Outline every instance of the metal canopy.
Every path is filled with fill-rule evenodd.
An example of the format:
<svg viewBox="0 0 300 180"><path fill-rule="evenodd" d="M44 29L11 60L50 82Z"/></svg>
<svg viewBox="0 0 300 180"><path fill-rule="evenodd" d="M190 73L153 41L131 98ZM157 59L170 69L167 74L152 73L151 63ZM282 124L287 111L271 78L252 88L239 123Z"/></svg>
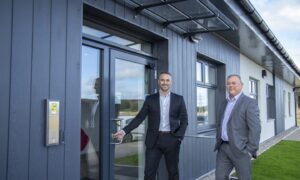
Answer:
<svg viewBox="0 0 300 180"><path fill-rule="evenodd" d="M208 0L125 0L126 4L130 7L134 9L137 15L143 13L148 16L160 23L165 27L169 27L181 34L185 36L190 36L196 34L208 32L222 31L233 30L237 29L236 25L228 18L222 13Z"/></svg>

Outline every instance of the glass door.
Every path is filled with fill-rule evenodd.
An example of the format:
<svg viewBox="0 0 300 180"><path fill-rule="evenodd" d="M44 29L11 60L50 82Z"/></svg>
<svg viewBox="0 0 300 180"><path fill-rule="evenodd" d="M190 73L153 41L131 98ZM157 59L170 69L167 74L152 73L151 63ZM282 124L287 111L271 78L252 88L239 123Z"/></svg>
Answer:
<svg viewBox="0 0 300 180"><path fill-rule="evenodd" d="M100 110L99 112L101 88L100 86L101 80L101 64L102 58L101 53L101 49L96 48L84 45L82 45L82 59L81 82L81 121L80 158L80 174L81 180L98 180L100 175L99 172L99 168L100 144L99 146L100 138Z"/></svg>
<svg viewBox="0 0 300 180"><path fill-rule="evenodd" d="M111 76L113 80L111 82L111 95L112 99L111 106L111 132L113 133L123 128L131 122L131 121L137 114L143 105L145 98L149 93L151 84L149 80L150 79L151 69L147 68L148 61L144 58L113 50L111 50ZM110 179L121 180L138 180L143 179L144 171L144 146L145 130L147 125L145 120L140 126L124 137L122 143L113 143L112 152L113 165L112 172L113 177Z"/></svg>

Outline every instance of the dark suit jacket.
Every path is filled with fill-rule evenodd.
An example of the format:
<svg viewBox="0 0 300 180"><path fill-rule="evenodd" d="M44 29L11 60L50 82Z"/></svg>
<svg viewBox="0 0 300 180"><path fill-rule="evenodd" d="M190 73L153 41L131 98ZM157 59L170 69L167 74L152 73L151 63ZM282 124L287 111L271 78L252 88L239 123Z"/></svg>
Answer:
<svg viewBox="0 0 300 180"><path fill-rule="evenodd" d="M256 100L253 99L243 94L241 94L234 107L229 118L227 126L227 131L229 142L230 147L232 151L236 154L241 153L251 153L253 157L256 157L256 153L258 149L260 140L261 127L260 123L259 114L259 109ZM227 105L227 99L221 105L218 116L217 123L217 130L215 150L219 149L222 142L221 136L222 128L222 124L226 107Z"/></svg>
<svg viewBox="0 0 300 180"><path fill-rule="evenodd" d="M140 125L144 119L148 116L148 125L146 137L145 142L147 148L150 148L154 146L158 137L159 133L160 117L160 106L159 93L158 93L147 96L142 108L135 118L123 129L126 134ZM183 97L174 93L170 93L170 106L169 111L170 129L172 134L178 138L183 139L188 123L188 118L185 103Z"/></svg>

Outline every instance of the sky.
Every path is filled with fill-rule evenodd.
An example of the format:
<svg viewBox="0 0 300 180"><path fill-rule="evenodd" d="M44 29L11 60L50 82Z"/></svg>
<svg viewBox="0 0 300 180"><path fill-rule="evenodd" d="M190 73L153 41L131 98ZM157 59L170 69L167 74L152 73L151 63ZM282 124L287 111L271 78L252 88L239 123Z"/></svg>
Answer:
<svg viewBox="0 0 300 180"><path fill-rule="evenodd" d="M288 53L300 70L300 0L249 0L262 17L269 27Z"/></svg>

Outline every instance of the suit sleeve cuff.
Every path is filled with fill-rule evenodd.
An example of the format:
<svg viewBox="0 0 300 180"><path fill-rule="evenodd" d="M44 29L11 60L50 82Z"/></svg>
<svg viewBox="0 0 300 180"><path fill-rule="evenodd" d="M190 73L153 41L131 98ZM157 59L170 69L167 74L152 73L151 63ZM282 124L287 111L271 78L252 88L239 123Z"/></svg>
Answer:
<svg viewBox="0 0 300 180"><path fill-rule="evenodd" d="M122 128L121 132L125 133L123 134L126 135L127 134Z"/></svg>
<svg viewBox="0 0 300 180"><path fill-rule="evenodd" d="M249 152L248 153L248 154L252 159L253 155Z"/></svg>

